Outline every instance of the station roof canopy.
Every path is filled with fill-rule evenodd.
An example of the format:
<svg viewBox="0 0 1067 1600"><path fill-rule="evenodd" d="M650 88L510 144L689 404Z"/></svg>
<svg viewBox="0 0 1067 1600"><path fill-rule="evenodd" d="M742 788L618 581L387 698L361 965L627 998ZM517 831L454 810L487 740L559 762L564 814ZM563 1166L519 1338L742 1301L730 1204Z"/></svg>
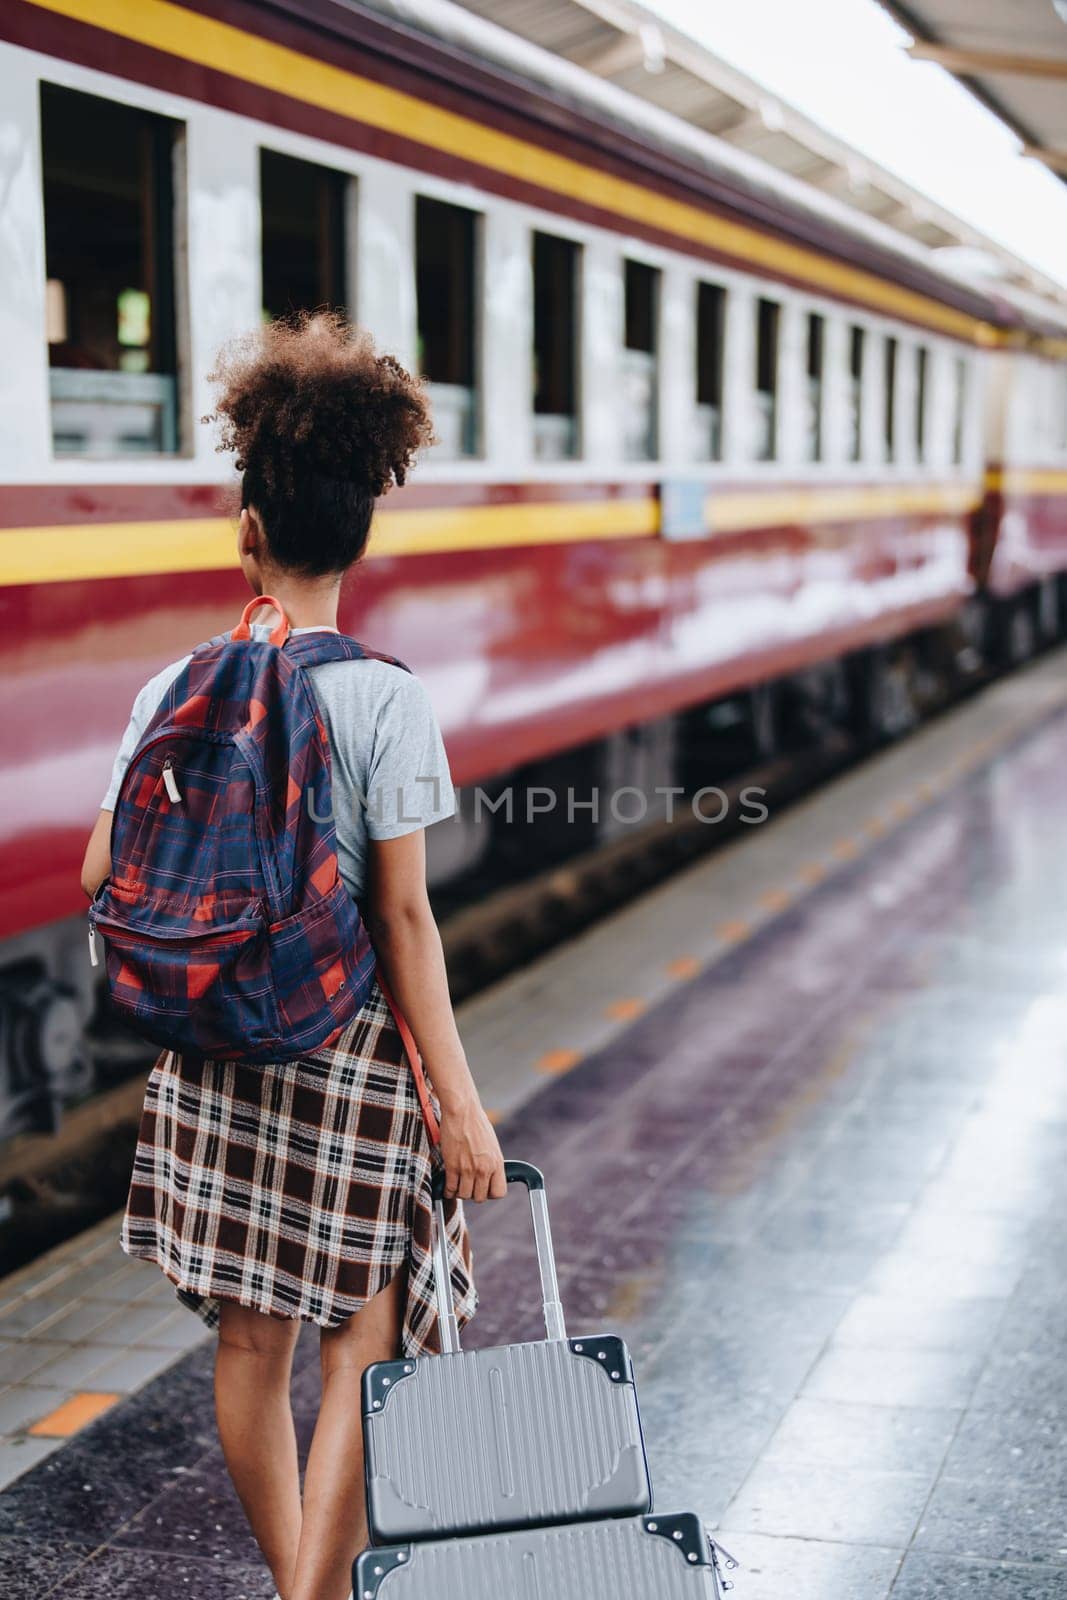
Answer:
<svg viewBox="0 0 1067 1600"><path fill-rule="evenodd" d="M1040 160L1067 183L1067 0L937 0L879 0L883 6L915 39L909 52L913 58L935 62L951 72L1021 138L1026 154Z"/></svg>
<svg viewBox="0 0 1067 1600"><path fill-rule="evenodd" d="M745 152L933 251L994 258L999 282L1063 303L1063 288L958 217L824 129L690 37L633 0L459 0L466 9ZM1057 39L1067 57L1067 29L1045 0L918 0L909 8L881 1L916 38L939 25L974 48L975 39L1015 42L1051 58ZM1022 135L1026 144L1058 140L1067 147L1063 79L1009 79L1011 103L998 113L1006 118L1016 108L1021 116L1038 89L1044 110ZM1000 94L1004 84L999 76L990 88ZM1061 155L1067 173L1067 148Z"/></svg>

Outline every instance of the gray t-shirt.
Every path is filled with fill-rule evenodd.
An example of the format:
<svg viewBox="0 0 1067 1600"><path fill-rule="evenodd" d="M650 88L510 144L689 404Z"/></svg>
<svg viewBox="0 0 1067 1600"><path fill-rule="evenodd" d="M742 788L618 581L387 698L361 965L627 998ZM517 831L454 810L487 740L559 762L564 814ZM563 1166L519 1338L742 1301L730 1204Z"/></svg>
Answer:
<svg viewBox="0 0 1067 1600"><path fill-rule="evenodd" d="M332 761L333 811L340 875L355 898L362 896L366 881L367 839L393 839L454 814L456 803L442 738L426 689L416 676L390 663L369 659L326 663L307 669L327 727ZM121 780L144 731L170 685L191 658L187 655L155 675L138 693L101 808L113 811ZM253 636L265 640L270 630L268 625L254 624ZM294 634L325 630L296 628Z"/></svg>

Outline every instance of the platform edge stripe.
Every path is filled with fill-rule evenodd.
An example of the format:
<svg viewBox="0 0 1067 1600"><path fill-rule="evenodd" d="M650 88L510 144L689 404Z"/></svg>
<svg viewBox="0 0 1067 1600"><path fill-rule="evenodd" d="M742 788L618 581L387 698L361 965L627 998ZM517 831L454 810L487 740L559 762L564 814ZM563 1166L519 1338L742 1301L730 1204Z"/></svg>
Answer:
<svg viewBox="0 0 1067 1600"><path fill-rule="evenodd" d="M121 1397L118 1393L85 1391L76 1394L49 1413L36 1421L26 1430L29 1435L36 1437L67 1438L78 1432L114 1406Z"/></svg>
<svg viewBox="0 0 1067 1600"><path fill-rule="evenodd" d="M644 186L375 81L165 0L28 0L34 6L232 76L357 122L404 136L430 148L447 151L481 167L601 208L620 218L657 226L669 233L774 271L797 277L834 292L981 345L996 344L999 331L988 322L890 280Z"/></svg>

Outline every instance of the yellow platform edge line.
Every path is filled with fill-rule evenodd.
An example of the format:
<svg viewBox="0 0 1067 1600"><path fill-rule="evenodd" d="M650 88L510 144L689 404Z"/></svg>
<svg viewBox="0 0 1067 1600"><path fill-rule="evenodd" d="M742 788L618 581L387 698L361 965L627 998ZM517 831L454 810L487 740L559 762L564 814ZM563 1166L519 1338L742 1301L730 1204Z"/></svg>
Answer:
<svg viewBox="0 0 1067 1600"><path fill-rule="evenodd" d="M638 182L616 176L480 122L166 0L30 0L41 8L363 124L397 134L497 173L597 207L631 223L636 221L781 275L796 278L822 289L986 347L999 343L1001 333L992 324L869 272L723 217L700 206L666 196Z"/></svg>
<svg viewBox="0 0 1067 1600"><path fill-rule="evenodd" d="M119 1394L88 1391L77 1393L51 1412L33 1423L27 1431L31 1436L69 1438L116 1404L120 1398Z"/></svg>

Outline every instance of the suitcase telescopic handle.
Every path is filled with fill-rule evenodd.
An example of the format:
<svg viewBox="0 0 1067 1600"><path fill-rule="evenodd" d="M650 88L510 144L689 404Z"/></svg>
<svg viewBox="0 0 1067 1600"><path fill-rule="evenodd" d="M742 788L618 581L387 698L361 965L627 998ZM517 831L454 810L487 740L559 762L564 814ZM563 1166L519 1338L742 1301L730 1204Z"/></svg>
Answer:
<svg viewBox="0 0 1067 1600"><path fill-rule="evenodd" d="M562 1340L566 1338L543 1173L531 1164L517 1159L504 1162L507 1183L524 1183L529 1194L541 1282L546 1333L549 1340ZM444 1174L438 1170L434 1173L432 1190L435 1218L433 1258L436 1300L442 1353L455 1353L461 1348L452 1290L444 1209Z"/></svg>

